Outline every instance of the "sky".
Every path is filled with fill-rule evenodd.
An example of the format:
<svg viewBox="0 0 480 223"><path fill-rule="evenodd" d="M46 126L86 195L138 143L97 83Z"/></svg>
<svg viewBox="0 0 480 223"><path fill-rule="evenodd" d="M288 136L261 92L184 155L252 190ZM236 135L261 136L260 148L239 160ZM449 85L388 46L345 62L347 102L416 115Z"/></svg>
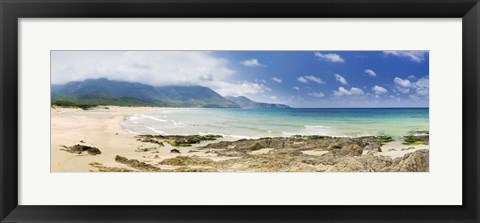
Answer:
<svg viewBox="0 0 480 223"><path fill-rule="evenodd" d="M423 51L51 51L51 76L52 84L62 84L72 81L79 81L92 78L104 78L142 83L157 86L173 85L186 86L198 85L208 87L223 96L245 96L256 101L286 104L295 107L429 107L429 51Z"/></svg>

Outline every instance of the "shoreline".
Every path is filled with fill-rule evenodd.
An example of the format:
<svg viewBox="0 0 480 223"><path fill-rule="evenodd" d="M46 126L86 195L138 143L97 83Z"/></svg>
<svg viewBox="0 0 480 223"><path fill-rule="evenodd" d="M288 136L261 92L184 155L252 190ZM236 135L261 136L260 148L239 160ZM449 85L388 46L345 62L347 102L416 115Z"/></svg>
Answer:
<svg viewBox="0 0 480 223"><path fill-rule="evenodd" d="M240 172L286 172L290 171L303 172L322 171L333 172L348 171L350 167L342 169L316 162L332 154L344 154L343 148L355 144L362 137L335 137L315 141L316 144L325 141L331 143L338 143L344 140L346 144L340 149L327 150L328 146L315 148L305 149L311 142L291 137L280 137L267 140L254 139L224 138L213 140L203 140L199 143L184 147L174 146L166 142L171 139L159 141L163 144L141 141L143 136L132 133L122 125L123 121L138 113L161 110L167 108L159 107L132 107L102 106L98 108L86 110L71 108L51 108L51 143L51 172L81 172L98 171L103 172L140 171L144 170L169 172L174 171L201 171L234 172L237 165ZM342 155L338 163L347 162L354 163L363 158L386 163L396 160L400 163L407 154L419 154L429 150L429 145L401 145L401 141L392 141L379 146L380 151L370 152L362 148L362 153L357 156ZM298 162L297 167L286 168L283 164L279 164L278 168L261 166L257 169L250 169L241 165L243 161L251 162L251 166L256 167L256 158L261 163L273 158L275 162L284 159L292 159L292 163ZM79 154L63 151L67 148L76 144L98 148L102 153L94 156L84 152ZM298 151L284 148L268 148L278 142L294 145L305 143L305 148L299 147ZM207 148L207 145L225 143L229 145L222 149ZM366 140L365 144L374 144L374 140ZM271 143L266 146L256 145L267 142ZM131 163L143 163L142 166L136 166ZM230 149L231 146L238 147L237 151ZM246 142L254 145L252 150ZM171 153L175 148L180 153ZM164 137L172 137L171 134Z"/></svg>

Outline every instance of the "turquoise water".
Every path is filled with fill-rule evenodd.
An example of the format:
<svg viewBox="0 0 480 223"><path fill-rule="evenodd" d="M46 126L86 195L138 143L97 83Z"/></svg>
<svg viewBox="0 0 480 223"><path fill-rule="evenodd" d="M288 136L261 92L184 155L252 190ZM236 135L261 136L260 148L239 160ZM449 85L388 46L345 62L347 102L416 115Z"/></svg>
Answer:
<svg viewBox="0 0 480 223"><path fill-rule="evenodd" d="M429 130L429 108L423 108L306 108L284 109L238 109L204 108L166 108L153 112L133 115L122 123L127 130L136 134L178 134L182 135L197 134L218 134L238 138L245 138L287 136L298 134L305 135L323 135L356 137L370 135L388 135L398 138L413 130Z"/></svg>

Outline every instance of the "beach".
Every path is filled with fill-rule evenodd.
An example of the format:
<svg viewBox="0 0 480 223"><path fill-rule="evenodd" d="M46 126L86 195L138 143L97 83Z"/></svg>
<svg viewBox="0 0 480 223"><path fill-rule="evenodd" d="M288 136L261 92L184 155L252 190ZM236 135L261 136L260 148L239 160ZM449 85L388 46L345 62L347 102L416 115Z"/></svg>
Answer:
<svg viewBox="0 0 480 223"><path fill-rule="evenodd" d="M333 137L327 136L315 137L291 135L287 136L271 136L259 138L225 135L208 132L201 134L192 131L183 136L172 130L179 131L176 125L172 125L171 132L166 134L161 132L137 133L124 125L139 115L173 110L173 108L100 106L92 109L85 110L74 108L51 107L51 172L139 172L143 171L154 172L169 172L173 171L188 172L206 171L221 172L362 172L383 172L428 171L428 144L403 145L398 139L383 142L381 138L365 136L359 137ZM97 148L101 153L78 152L71 151L71 147L79 144L83 148ZM279 131L266 131L271 135ZM156 122L161 124L165 122L161 120ZM201 136L191 137L195 133Z"/></svg>

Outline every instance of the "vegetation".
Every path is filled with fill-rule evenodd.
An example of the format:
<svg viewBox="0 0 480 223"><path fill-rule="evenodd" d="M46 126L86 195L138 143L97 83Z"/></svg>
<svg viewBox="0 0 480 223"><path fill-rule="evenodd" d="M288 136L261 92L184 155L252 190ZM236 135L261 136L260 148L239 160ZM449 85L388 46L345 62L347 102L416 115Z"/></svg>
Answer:
<svg viewBox="0 0 480 223"><path fill-rule="evenodd" d="M394 141L392 137L390 136L382 135L380 136L375 136L374 138L381 143L385 143L389 142Z"/></svg>
<svg viewBox="0 0 480 223"><path fill-rule="evenodd" d="M80 108L84 110L86 110L90 108L95 107L95 105L91 105L78 103L72 101L64 100L57 100L52 103L52 105L61 107L76 108Z"/></svg>
<svg viewBox="0 0 480 223"><path fill-rule="evenodd" d="M202 141L210 141L215 140L219 138L223 138L221 137L223 136L219 135L208 134L203 136L198 135L184 136L185 137L172 136L172 138L168 139L167 142L171 145L177 147L189 147L193 145L191 144L197 144L201 142Z"/></svg>
<svg viewBox="0 0 480 223"><path fill-rule="evenodd" d="M296 134L298 135L293 135L290 137L295 138L300 138L308 140L315 140L322 139L331 138L330 136L314 135L300 135Z"/></svg>
<svg viewBox="0 0 480 223"><path fill-rule="evenodd" d="M410 131L407 135L403 137L403 141L405 141L401 144L408 145L413 145L428 144L429 140L429 131L423 130L421 131Z"/></svg>
<svg viewBox="0 0 480 223"><path fill-rule="evenodd" d="M219 107L224 108L239 107L238 105L228 100L209 88L198 86L161 86L157 87L143 84L123 81L115 81L102 78L98 79L89 79L82 81L76 81L61 85L52 85L52 92L51 97L53 102L60 100L72 101L76 104L93 105L140 106L154 106L177 107Z"/></svg>

